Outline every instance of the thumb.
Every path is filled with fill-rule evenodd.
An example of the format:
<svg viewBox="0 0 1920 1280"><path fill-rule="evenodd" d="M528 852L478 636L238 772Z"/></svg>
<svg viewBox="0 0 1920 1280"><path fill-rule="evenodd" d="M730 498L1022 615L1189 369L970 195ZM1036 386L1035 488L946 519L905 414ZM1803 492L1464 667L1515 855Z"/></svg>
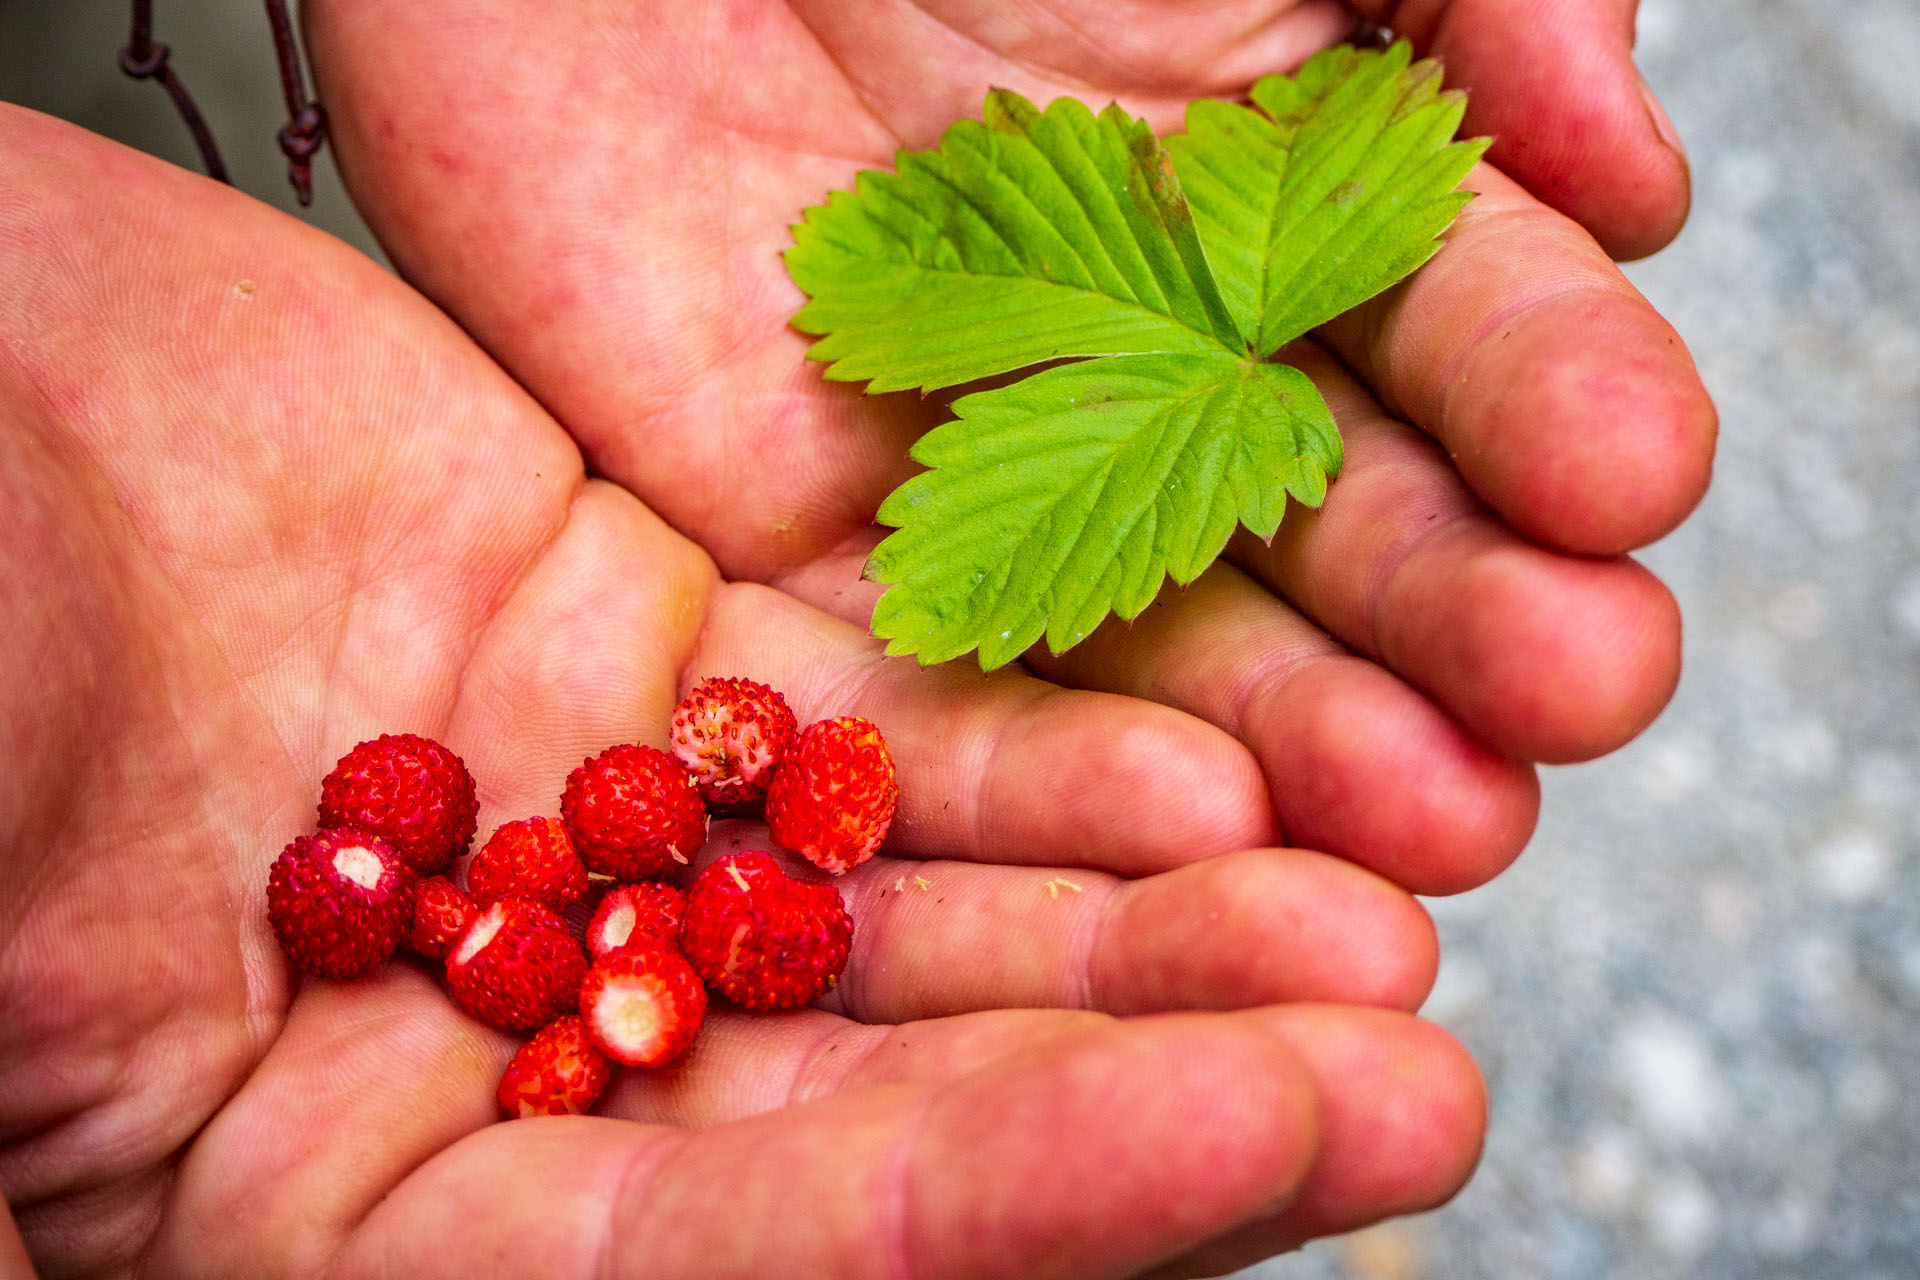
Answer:
<svg viewBox="0 0 1920 1280"><path fill-rule="evenodd" d="M1183 1016L1105 1024L1053 1039L947 1081L875 1086L693 1132L599 1117L549 1118L490 1126L446 1150L385 1197L350 1241L337 1270L350 1275L647 1277L651 1280L924 1276L1069 1280L1132 1273L1290 1199L1309 1169L1317 1148L1317 1097L1308 1071L1281 1038L1239 1017Z"/></svg>
<svg viewBox="0 0 1920 1280"><path fill-rule="evenodd" d="M1637 0L1357 0L1365 17L1411 39L1422 52L1445 60L1448 82L1472 91L1462 131L1494 137L1487 158L1544 202L1578 221L1616 258L1644 257L1669 243L1686 219L1691 183L1684 153L1671 123L1631 60Z"/></svg>

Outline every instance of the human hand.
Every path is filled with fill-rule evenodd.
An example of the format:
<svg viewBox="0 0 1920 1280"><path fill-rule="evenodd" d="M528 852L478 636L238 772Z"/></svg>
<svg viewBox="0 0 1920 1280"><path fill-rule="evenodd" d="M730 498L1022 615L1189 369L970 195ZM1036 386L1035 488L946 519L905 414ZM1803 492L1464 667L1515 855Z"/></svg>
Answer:
<svg viewBox="0 0 1920 1280"><path fill-rule="evenodd" d="M723 584L706 556L613 484L589 479L560 427L428 303L340 244L223 188L28 112L0 107L0 498L9 516L0 575L0 1191L47 1274L446 1276L1118 1276L1149 1266L1215 1268L1450 1196L1474 1161L1484 1113L1478 1078L1454 1042L1411 1017L1434 972L1433 931L1416 902L1378 877L1320 853L1266 849L1198 860L1213 807L1260 786L1222 734L1148 703L880 660L861 631L761 586ZM401 960L356 985L294 982L265 922L266 870L287 839L311 827L318 780L350 744L384 730L429 732L463 754L480 782L481 828L552 809L567 770L611 741L659 740L683 686L705 673L746 673L788 690L802 719L844 710L877 720L894 744L904 796L890 851L840 881L858 925L845 981L825 1007L758 1016L717 1010L682 1068L623 1076L593 1116L495 1123L494 1086L517 1041L461 1015L421 965ZM1133 774L1101 742L1172 737L1184 746L1151 777ZM1116 851L1087 836L1124 823L1134 834ZM760 834L730 823L715 845Z"/></svg>
<svg viewBox="0 0 1920 1280"><path fill-rule="evenodd" d="M596 470L620 481L714 555L727 577L764 581L863 625L878 589L857 579L879 500L913 470L905 451L938 414L911 394L867 398L822 378L787 321L800 301L778 258L797 213L903 146L924 147L996 82L1036 98L1113 96L1167 128L1191 95L1237 91L1258 73L1289 65L1345 28L1352 12L1326 3L1024 5L674 0L653 5L435 0L404 6L321 0L306 7L312 51L348 184L398 266L477 337L579 440ZM1585 759L1619 746L1653 719L1678 677L1678 614L1663 587L1619 553L1664 533L1697 501L1710 468L1714 415L1680 342L1582 229L1486 165L1447 249L1412 280L1328 327L1298 361L1318 379L1346 434L1346 467L1320 513L1292 510L1271 548L1243 534L1196 584L1058 657L1032 652L1027 667L1057 683L1154 699L1233 733L1259 763L1284 838L1337 853L1420 892L1452 892L1484 881L1516 855L1533 827L1538 793L1529 762ZM1593 7L1540 26L1464 0L1434 24L1435 44L1486 72L1472 109L1497 125L1517 115L1550 132L1569 109L1621 116L1630 71L1619 5L1610 42ZM1625 183L1673 154L1617 121L1579 166L1556 146L1506 147L1542 189L1564 195L1617 244L1658 241L1685 205L1681 177ZM1544 89L1526 59L1560 45L1579 89ZM1265 839L1253 814L1209 851Z"/></svg>

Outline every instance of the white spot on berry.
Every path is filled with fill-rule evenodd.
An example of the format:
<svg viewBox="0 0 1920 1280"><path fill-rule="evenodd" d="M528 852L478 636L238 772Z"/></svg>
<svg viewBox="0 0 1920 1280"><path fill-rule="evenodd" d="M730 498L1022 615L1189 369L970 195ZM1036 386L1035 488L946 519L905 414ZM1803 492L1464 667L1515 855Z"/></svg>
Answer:
<svg viewBox="0 0 1920 1280"><path fill-rule="evenodd" d="M346 879L364 889L371 890L377 887L385 871L385 865L377 852L363 846L352 845L340 848L334 854L333 865L336 872Z"/></svg>
<svg viewBox="0 0 1920 1280"><path fill-rule="evenodd" d="M636 914L632 905L622 902L607 917L606 934L607 943L614 948L623 945L629 940L636 921Z"/></svg>
<svg viewBox="0 0 1920 1280"><path fill-rule="evenodd" d="M477 916L460 939L448 961L450 965L465 964L485 948L504 923L505 915L502 906L496 904Z"/></svg>
<svg viewBox="0 0 1920 1280"><path fill-rule="evenodd" d="M597 1019L603 1034L613 1043L636 1053L644 1053L650 1050L660 1031L659 1010L653 993L642 987L631 986L618 992Z"/></svg>

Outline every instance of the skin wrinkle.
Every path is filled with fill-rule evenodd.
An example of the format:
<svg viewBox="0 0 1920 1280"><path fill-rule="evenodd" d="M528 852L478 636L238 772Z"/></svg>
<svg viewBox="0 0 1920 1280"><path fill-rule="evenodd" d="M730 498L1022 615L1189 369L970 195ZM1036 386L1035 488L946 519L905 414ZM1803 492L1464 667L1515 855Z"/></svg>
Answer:
<svg viewBox="0 0 1920 1280"><path fill-rule="evenodd" d="M1112 979L1102 982L1100 978L1113 972L1105 963L1097 963L1096 958L1104 954L1108 937L1115 927L1114 921L1126 903L1127 896L1137 891L1135 887L1140 881L1120 881L1109 878L1102 891L1102 897L1092 925L1081 930L1088 935L1085 954L1076 960L1082 977L1081 1008L1103 1013L1112 1007L1112 1002L1105 989Z"/></svg>
<svg viewBox="0 0 1920 1280"><path fill-rule="evenodd" d="M616 1242L623 1237L632 1206L644 1202L646 1189L659 1181L664 1171L692 1142L694 1134L684 1131L659 1133L631 1153L605 1202L604 1230L593 1273L594 1280L630 1280L629 1276L616 1268Z"/></svg>
<svg viewBox="0 0 1920 1280"><path fill-rule="evenodd" d="M893 140L894 149L906 146L903 136L886 121L870 98L863 84L799 9L789 4L789 11L820 52L840 74L843 82L864 110L869 121Z"/></svg>
<svg viewBox="0 0 1920 1280"><path fill-rule="evenodd" d="M1370 656L1381 655L1381 618L1386 598L1414 556L1431 545L1447 531L1455 528L1462 519L1480 514L1478 507L1470 502L1454 504L1454 510L1429 516L1422 526L1403 535L1387 554L1377 559L1360 593L1360 606L1357 613L1365 625L1365 636L1346 641L1353 649ZM1253 559L1243 551L1236 555L1230 542L1226 558L1259 581L1268 581L1258 571ZM1284 591L1275 586L1276 594L1310 620L1314 616ZM1389 661L1386 670L1397 674L1402 668L1402 664Z"/></svg>
<svg viewBox="0 0 1920 1280"><path fill-rule="evenodd" d="M456 721L465 706L468 681L474 669L474 657L491 636L494 628L569 530L590 483L583 473L578 473L565 502L544 538L525 555L511 578L502 586L476 626L468 628L467 642L462 652L447 710L435 726L436 733L443 736L448 726ZM702 630L705 625L709 609L703 611Z"/></svg>
<svg viewBox="0 0 1920 1280"><path fill-rule="evenodd" d="M889 1180L895 1193L887 1199L880 1237L887 1243L884 1252L884 1280L914 1280L916 1273L912 1243L913 1206L915 1201L912 1157L923 1135L934 1104L951 1090L951 1082L924 1091L910 1120L901 1126L892 1156L893 1167Z"/></svg>
<svg viewBox="0 0 1920 1280"><path fill-rule="evenodd" d="M1446 403L1459 384L1459 375L1470 360L1483 349L1488 339L1499 330L1519 327L1535 315L1563 298L1587 295L1605 299L1632 298L1627 288L1604 286L1591 279L1570 279L1558 282L1553 288L1529 292L1489 311L1478 324L1468 329L1464 338L1441 366L1435 385L1443 388L1442 423L1446 421ZM1539 216L1530 211L1510 210L1494 216L1533 220ZM1486 232L1490 239L1499 232Z"/></svg>
<svg viewBox="0 0 1920 1280"><path fill-rule="evenodd" d="M968 782L966 794L960 798L962 812L968 815L964 834L966 847L980 850L988 847L984 839L987 805L980 803L989 785L989 780L997 775L995 767L1004 751L1026 735L1011 724L1006 732L994 736L991 747L980 769ZM1030 722L1039 718L1041 704L1069 691L1053 685L1044 685L1032 691L1025 705L1018 709L1019 717Z"/></svg>
<svg viewBox="0 0 1920 1280"><path fill-rule="evenodd" d="M1257 657L1252 666L1245 671L1230 702L1227 717L1231 724L1221 726L1238 739L1243 724L1264 719L1254 709L1274 701L1303 674L1332 658L1352 656L1351 651L1315 626L1316 642L1295 644L1266 651ZM1281 608L1291 607L1276 601Z"/></svg>
<svg viewBox="0 0 1920 1280"><path fill-rule="evenodd" d="M958 770L962 790L949 801L958 804L966 819L962 840L965 848L985 849L985 805L978 803L994 771L993 767L1002 749L1020 735L1010 732L993 736L993 744L978 770ZM883 653L870 649L847 665L846 674L828 688L830 696L823 700L824 706L855 707L865 705L869 693L877 687L891 670ZM1041 690L1033 695L1026 711L1047 694ZM883 696L875 695L873 700L884 702Z"/></svg>
<svg viewBox="0 0 1920 1280"><path fill-rule="evenodd" d="M1364 614L1369 652L1381 655L1389 670L1396 673L1405 670L1407 663L1386 654L1382 638L1382 618L1388 607L1388 599L1403 581L1409 568L1422 553L1438 545L1447 537L1470 534L1472 530L1462 524L1470 519L1479 524L1488 523L1485 517L1471 508L1464 508L1431 520L1421 528L1399 541L1388 561L1371 574L1364 595ZM1446 705L1435 703L1442 713L1452 715Z"/></svg>
<svg viewBox="0 0 1920 1280"><path fill-rule="evenodd" d="M786 1091L786 1106L792 1106L838 1094L847 1088L858 1072L867 1067L899 1027L858 1022L836 1025L830 1022L824 1024L822 1033L797 1060ZM816 1064L823 1063L843 1046L850 1046L857 1050L838 1059L838 1073L816 1068Z"/></svg>
<svg viewBox="0 0 1920 1280"><path fill-rule="evenodd" d="M872 1023L872 1012L864 959L871 952L870 939L885 932L903 898L901 894L867 893L855 931L853 949L846 967L853 976L849 979L845 977L834 989L839 995L842 1009L847 1017L861 1023Z"/></svg>
<svg viewBox="0 0 1920 1280"><path fill-rule="evenodd" d="M1037 79L1066 84L1081 92L1095 88L1091 83L1075 77L1064 76L1046 67L1035 65L1008 55L986 44L977 37L967 33L928 7L925 0L905 0L907 7L920 14L964 44L971 46L990 59L1020 71Z"/></svg>
<svg viewBox="0 0 1920 1280"><path fill-rule="evenodd" d="M1095 958L1100 952L1100 944L1109 931L1123 883L1129 887L1142 881L1123 881L1111 876L1102 876L1094 883L1073 882L1081 885L1081 892L1070 895L1080 900L1074 904L1080 909L1073 918L1067 954L1066 971L1072 978L1074 1007L1091 1011L1099 1011L1109 1007L1097 993L1098 979L1095 968ZM1097 895L1097 900L1090 904L1086 902L1087 895Z"/></svg>
<svg viewBox="0 0 1920 1280"><path fill-rule="evenodd" d="M168 1207L171 1203L181 1155L177 1152L165 1160L159 1175L159 1186L152 1200L154 1206L153 1221L139 1249L134 1252L129 1264L129 1271L135 1280L143 1280L151 1274L152 1254L159 1237ZM183 1151L192 1144L190 1138Z"/></svg>
<svg viewBox="0 0 1920 1280"><path fill-rule="evenodd" d="M1110 41L1100 38L1062 12L1057 4L1042 0L1038 7L1044 11L1057 23L1073 33L1077 40L1083 55L1091 55L1095 60L1111 56ZM1122 59L1109 62L1109 74L1122 78L1147 80L1152 68L1136 65ZM1279 17L1291 7L1282 3L1275 13L1270 14L1263 20L1257 19L1249 22L1234 36L1233 43L1250 39L1259 28ZM922 0L913 0L919 8Z"/></svg>

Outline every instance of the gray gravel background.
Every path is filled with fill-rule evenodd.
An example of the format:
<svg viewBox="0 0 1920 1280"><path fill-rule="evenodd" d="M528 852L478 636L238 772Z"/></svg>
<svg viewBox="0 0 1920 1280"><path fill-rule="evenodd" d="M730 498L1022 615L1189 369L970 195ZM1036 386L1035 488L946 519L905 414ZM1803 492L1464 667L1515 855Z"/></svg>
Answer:
<svg viewBox="0 0 1920 1280"><path fill-rule="evenodd" d="M1244 1273L1262 1280L1430 1280L1434 1278L1920 1280L1920 928L1920 4L1912 0L1646 0L1640 18L1640 61L1687 141L1695 166L1695 218L1676 246L1628 272L1687 338L1722 411L1723 433L1715 488L1695 519L1644 557L1680 596L1688 624L1686 675L1672 708L1641 741L1604 762L1549 773L1544 822L1526 857L1493 887L1432 905L1444 936L1444 970L1427 1012L1470 1045L1491 1083L1494 1128L1476 1181L1448 1208L1319 1245ZM127 10L118 0L0 1L0 97L48 110L188 165L195 157L156 86L124 83L113 69ZM256 0L161 4L160 34L215 124L241 187L290 208L272 135L280 120L265 23ZM324 164L314 220L371 249Z"/></svg>

